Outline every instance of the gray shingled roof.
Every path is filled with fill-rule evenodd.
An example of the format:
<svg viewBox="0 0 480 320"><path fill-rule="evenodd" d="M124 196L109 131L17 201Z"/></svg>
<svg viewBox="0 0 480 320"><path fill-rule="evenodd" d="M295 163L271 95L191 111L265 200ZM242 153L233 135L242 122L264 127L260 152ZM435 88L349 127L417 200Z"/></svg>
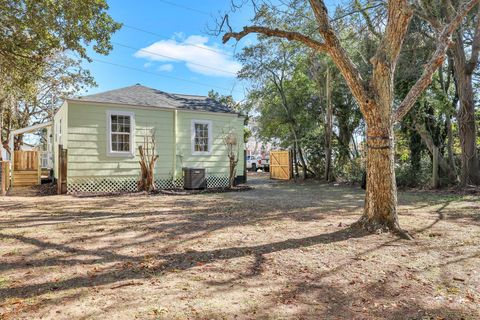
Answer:
<svg viewBox="0 0 480 320"><path fill-rule="evenodd" d="M70 100L98 103L105 103L124 104L140 106L165 108L215 112L228 113L237 113L227 106L217 102L205 96L199 96L167 93L162 91L137 84L137 85L122 88L104 92L75 98Z"/></svg>

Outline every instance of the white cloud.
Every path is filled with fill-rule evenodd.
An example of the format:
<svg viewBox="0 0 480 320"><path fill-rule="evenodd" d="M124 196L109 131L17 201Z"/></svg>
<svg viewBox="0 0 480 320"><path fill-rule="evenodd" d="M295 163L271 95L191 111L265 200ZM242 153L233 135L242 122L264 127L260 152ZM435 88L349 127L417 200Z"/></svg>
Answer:
<svg viewBox="0 0 480 320"><path fill-rule="evenodd" d="M164 65L160 65L157 69L158 71L171 72L174 68L175 67L171 64L162 64Z"/></svg>
<svg viewBox="0 0 480 320"><path fill-rule="evenodd" d="M173 62L183 62L191 71L205 75L211 76L228 77L234 77L236 73L240 70L241 66L238 62L234 61L233 58L217 47L207 45L209 38L198 35L192 35L184 39L178 41L173 39L158 41L147 47L140 50L135 53L135 57L146 59L150 61Z"/></svg>
<svg viewBox="0 0 480 320"><path fill-rule="evenodd" d="M148 68L153 65L151 62L146 62L143 66L145 67L143 68Z"/></svg>

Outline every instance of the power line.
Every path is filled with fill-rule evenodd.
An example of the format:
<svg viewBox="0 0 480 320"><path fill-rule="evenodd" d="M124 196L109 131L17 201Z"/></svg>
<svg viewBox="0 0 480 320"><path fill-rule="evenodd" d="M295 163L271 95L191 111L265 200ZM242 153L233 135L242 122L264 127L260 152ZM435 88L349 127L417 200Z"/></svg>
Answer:
<svg viewBox="0 0 480 320"><path fill-rule="evenodd" d="M199 82L182 78L178 77L161 74L156 73L151 71L141 69L120 64L98 59L92 59L92 61L114 66L122 68L140 72L146 73L160 77L176 80L190 83L198 85L212 89L213 88L219 89L224 91L226 93L230 92L231 90L227 88L213 85L209 85Z"/></svg>
<svg viewBox="0 0 480 320"><path fill-rule="evenodd" d="M169 5L173 6L187 10L199 13L210 16L210 13L205 11L180 4L165 0L157 0L157 1L165 3Z"/></svg>
<svg viewBox="0 0 480 320"><path fill-rule="evenodd" d="M184 60L170 56L161 54L151 51L146 50L141 48L138 48L112 41L110 42L112 43L119 46L127 48L144 52L153 55L173 60L181 62L184 62ZM228 71L218 68L193 62L189 61L186 62L193 65L199 66L203 68L214 70L220 72L235 75L237 73Z"/></svg>
<svg viewBox="0 0 480 320"><path fill-rule="evenodd" d="M161 34L144 29L138 27L125 24L123 24L123 28L124 27L141 32L153 35L170 40L171 40L171 37L166 35ZM195 44L186 43L182 43L182 45L190 46L198 48L204 50L213 52L227 56L232 57L234 57L234 54L227 53L223 51L213 49Z"/></svg>

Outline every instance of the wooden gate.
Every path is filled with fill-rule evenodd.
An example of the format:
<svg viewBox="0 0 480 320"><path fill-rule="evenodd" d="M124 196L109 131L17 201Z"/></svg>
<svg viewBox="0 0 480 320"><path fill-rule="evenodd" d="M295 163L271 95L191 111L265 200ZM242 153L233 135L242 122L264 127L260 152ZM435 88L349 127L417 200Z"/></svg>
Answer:
<svg viewBox="0 0 480 320"><path fill-rule="evenodd" d="M270 151L270 178L272 179L285 180L289 180L293 177L292 162L291 152L287 151Z"/></svg>
<svg viewBox="0 0 480 320"><path fill-rule="evenodd" d="M37 150L23 151L18 150L14 152L13 179L12 185L16 187L25 186L39 185L41 182L41 173L39 153Z"/></svg>

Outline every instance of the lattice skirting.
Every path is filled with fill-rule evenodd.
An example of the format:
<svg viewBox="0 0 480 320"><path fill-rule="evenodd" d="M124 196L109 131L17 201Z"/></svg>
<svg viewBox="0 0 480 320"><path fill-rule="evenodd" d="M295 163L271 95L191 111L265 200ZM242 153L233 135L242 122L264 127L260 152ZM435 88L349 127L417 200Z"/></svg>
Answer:
<svg viewBox="0 0 480 320"><path fill-rule="evenodd" d="M134 177L124 177L120 178L104 177L100 177L96 178L67 178L67 193L71 194L76 193L98 193L133 192L137 191L137 182L138 178ZM157 189L162 189L166 190L183 188L183 178L178 179L156 179L155 184ZM207 176L207 188L219 188L228 186L228 176Z"/></svg>

